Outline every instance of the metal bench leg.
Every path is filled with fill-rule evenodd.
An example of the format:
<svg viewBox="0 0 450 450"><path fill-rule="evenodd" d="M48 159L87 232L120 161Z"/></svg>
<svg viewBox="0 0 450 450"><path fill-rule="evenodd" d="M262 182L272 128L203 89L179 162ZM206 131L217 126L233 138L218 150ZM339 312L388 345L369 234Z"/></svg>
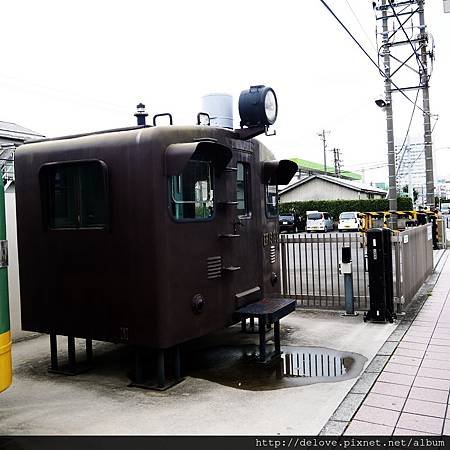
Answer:
<svg viewBox="0 0 450 450"><path fill-rule="evenodd" d="M278 320L274 322L274 341L275 353L276 355L280 355L281 353L280 334L280 324Z"/></svg>
<svg viewBox="0 0 450 450"><path fill-rule="evenodd" d="M266 325L265 320L264 318L258 318L259 324L259 361L264 362L266 358Z"/></svg>

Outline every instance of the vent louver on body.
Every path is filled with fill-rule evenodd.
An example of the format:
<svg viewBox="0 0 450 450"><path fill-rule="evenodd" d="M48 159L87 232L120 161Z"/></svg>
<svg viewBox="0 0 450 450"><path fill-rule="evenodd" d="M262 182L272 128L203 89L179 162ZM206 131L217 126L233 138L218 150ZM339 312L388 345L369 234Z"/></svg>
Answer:
<svg viewBox="0 0 450 450"><path fill-rule="evenodd" d="M207 260L207 279L212 279L221 278L222 272L222 257L220 256L215 256L213 257L208 257Z"/></svg>
<svg viewBox="0 0 450 450"><path fill-rule="evenodd" d="M270 260L271 264L275 264L276 260L276 247L272 245L271 247L270 245Z"/></svg>

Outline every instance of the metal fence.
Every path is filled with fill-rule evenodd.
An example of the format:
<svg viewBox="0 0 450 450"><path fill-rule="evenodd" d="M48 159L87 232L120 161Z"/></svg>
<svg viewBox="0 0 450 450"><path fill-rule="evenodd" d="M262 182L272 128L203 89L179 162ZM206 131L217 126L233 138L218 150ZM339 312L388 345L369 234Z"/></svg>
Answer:
<svg viewBox="0 0 450 450"><path fill-rule="evenodd" d="M339 273L339 265L341 258L341 249L345 246L351 248L352 258L355 308L361 310L368 309L369 301L368 276L365 260L365 240L363 234L355 233L306 234L302 233L297 235L280 235L280 245L282 284L282 292L283 296L297 299L297 306L316 308L343 309L345 301L344 284L343 278Z"/></svg>
<svg viewBox="0 0 450 450"><path fill-rule="evenodd" d="M432 224L424 225L424 226L409 228L393 236L395 257L394 262L394 274L398 275L394 281L394 292L400 303L408 303L418 291L423 283L433 270L433 259Z"/></svg>
<svg viewBox="0 0 450 450"><path fill-rule="evenodd" d="M302 233L293 235L285 234L280 235L280 245L282 296L290 298L295 298L299 307L340 310L345 308L345 296L343 276L339 272L342 248L351 247L353 285L356 310L368 310L370 305L369 286L369 278L366 261L366 235L362 233L343 233L309 234ZM433 265L432 229L430 224L407 229L394 235L392 241L394 296L396 302L406 304L413 298L426 278L432 273Z"/></svg>

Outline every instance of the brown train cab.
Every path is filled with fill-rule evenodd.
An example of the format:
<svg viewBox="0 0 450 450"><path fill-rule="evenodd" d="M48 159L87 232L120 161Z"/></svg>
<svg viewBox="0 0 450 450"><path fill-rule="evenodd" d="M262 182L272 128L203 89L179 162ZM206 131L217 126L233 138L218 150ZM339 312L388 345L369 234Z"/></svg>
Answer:
<svg viewBox="0 0 450 450"><path fill-rule="evenodd" d="M38 141L21 146L16 153L16 189L22 320L24 330L51 334L52 369L60 372L56 354L56 335L69 336L69 365L75 370L74 337L86 339L89 358L92 340L131 344L137 348L166 349L223 328L238 321L236 311L261 300L280 297L279 269L277 184L287 184L298 168L290 161L275 161L272 153L260 141L245 138L236 130L203 126L146 126ZM164 362L157 369L164 371Z"/></svg>

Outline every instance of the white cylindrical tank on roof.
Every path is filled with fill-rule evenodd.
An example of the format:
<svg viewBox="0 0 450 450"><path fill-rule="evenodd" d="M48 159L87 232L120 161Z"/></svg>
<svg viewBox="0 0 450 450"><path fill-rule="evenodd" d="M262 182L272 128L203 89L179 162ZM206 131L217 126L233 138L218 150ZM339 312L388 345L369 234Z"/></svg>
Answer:
<svg viewBox="0 0 450 450"><path fill-rule="evenodd" d="M210 125L216 127L233 128L233 100L232 95L223 93L213 93L202 96L202 108L201 112L207 113L210 118Z"/></svg>

